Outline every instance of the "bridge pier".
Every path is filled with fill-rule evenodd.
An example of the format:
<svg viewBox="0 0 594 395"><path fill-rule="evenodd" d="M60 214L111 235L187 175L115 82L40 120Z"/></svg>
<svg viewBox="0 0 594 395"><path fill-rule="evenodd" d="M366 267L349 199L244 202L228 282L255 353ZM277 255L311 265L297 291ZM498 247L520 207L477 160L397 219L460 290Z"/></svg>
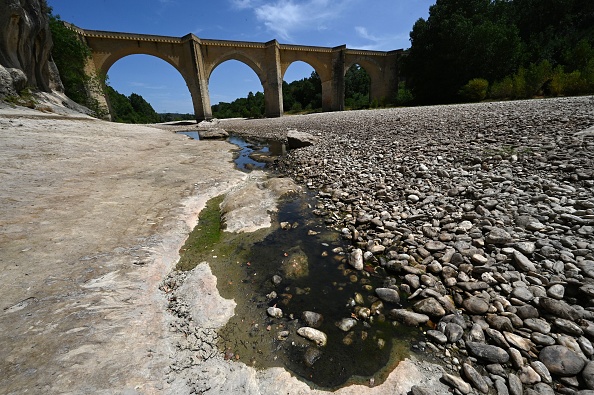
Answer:
<svg viewBox="0 0 594 395"><path fill-rule="evenodd" d="M186 81L192 97L195 119L199 122L203 120L208 120L212 119L212 111L208 86L208 78L205 71L201 48L201 44L200 39L193 35L191 35L188 45L191 52L191 58L193 61L193 77Z"/></svg>
<svg viewBox="0 0 594 395"><path fill-rule="evenodd" d="M264 91L265 107L266 117L281 117L283 113L282 76L281 70L280 53L280 47L277 40L271 40L265 44L265 65L267 66L265 70L265 80L262 82Z"/></svg>

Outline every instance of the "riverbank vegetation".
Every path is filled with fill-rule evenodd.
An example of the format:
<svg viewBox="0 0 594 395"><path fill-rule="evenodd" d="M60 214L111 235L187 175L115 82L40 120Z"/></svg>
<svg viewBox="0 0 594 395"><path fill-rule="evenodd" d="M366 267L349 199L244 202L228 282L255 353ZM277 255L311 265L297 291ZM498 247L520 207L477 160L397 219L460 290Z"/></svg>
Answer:
<svg viewBox="0 0 594 395"><path fill-rule="evenodd" d="M405 60L404 73L407 78L407 88L411 90L416 104L451 103L450 102L531 98L537 96L560 96L594 93L594 3L590 0L438 0L430 9L428 19L418 19L410 33L411 47Z"/></svg>

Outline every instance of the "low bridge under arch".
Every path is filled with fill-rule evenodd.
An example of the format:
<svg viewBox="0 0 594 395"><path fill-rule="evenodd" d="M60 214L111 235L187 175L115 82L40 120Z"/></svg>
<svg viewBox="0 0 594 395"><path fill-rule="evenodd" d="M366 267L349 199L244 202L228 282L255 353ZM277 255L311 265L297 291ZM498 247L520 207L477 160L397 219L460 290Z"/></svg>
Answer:
<svg viewBox="0 0 594 395"><path fill-rule="evenodd" d="M278 117L283 115L282 83L285 72L293 62L302 61L313 67L320 77L322 84L322 99L323 111L339 111L344 109L344 84L346 71L354 64L358 64L365 68L371 79L370 100L389 101L396 95L399 76L399 63L404 51L398 50L388 52L348 49L345 45L331 48L323 47L279 44L275 39L265 43L201 39L191 33L180 38L173 37L89 30L82 29L69 24L67 26L78 33L91 50L92 56L87 66L87 72L92 75L106 75L112 65L125 56L136 54L143 54L155 56L171 64L183 77L191 94L196 120L212 119L212 113L208 87L209 78L216 67L227 60L237 60L246 64L258 75L264 91L266 117Z"/></svg>

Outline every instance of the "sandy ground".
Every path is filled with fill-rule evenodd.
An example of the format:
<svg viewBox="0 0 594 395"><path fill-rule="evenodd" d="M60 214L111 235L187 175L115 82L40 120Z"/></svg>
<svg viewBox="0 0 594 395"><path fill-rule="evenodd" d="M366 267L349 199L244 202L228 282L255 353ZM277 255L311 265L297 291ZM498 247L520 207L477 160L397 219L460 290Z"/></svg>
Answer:
<svg viewBox="0 0 594 395"><path fill-rule="evenodd" d="M169 328L172 318L166 310L165 296L157 287L178 261L179 249L197 220L197 215L208 199L229 190L247 178L246 174L232 168L232 144L220 141L195 141L161 128L109 123L57 109L49 113L0 104L0 394L119 394L188 393L184 383L167 382L169 367L176 355L175 343L180 335ZM312 392L307 385L280 368L259 372L240 363L221 360L195 368L213 382L211 393L303 394ZM341 389L340 394L391 393L405 395L413 384L433 385L438 394L446 387L439 387L440 370L436 366L405 360L383 385L372 388L358 386ZM219 298L215 278L206 278L199 281L212 286L197 290L196 302L215 307Z"/></svg>

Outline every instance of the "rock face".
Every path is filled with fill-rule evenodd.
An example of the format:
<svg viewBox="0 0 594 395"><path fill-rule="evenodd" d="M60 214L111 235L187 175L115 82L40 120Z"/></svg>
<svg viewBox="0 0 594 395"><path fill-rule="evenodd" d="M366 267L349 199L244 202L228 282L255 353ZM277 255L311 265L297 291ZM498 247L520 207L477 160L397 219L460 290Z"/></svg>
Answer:
<svg viewBox="0 0 594 395"><path fill-rule="evenodd" d="M51 53L52 43L47 13L47 5L45 0L6 0L0 3L0 56L0 97L15 95L28 86L35 87L40 90L48 92L61 87L55 66L51 60Z"/></svg>

